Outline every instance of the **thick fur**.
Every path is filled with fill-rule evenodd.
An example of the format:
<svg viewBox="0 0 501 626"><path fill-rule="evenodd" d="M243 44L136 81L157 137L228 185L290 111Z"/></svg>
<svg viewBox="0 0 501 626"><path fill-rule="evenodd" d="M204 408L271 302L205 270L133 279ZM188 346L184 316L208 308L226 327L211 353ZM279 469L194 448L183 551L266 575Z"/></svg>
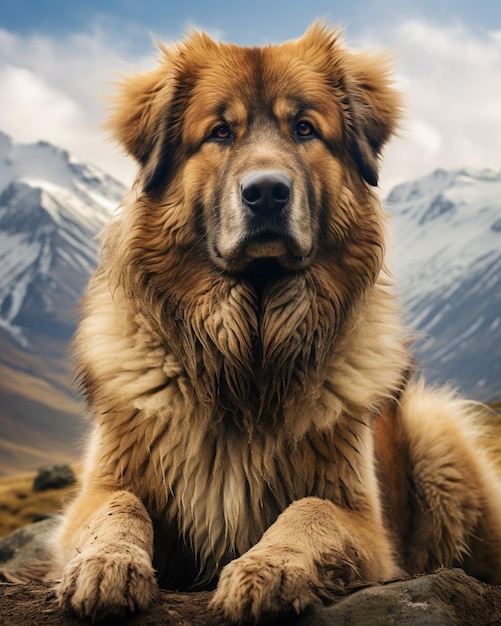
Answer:
<svg viewBox="0 0 501 626"><path fill-rule="evenodd" d="M495 476L475 442L467 403L442 390L429 390L409 378L408 344L384 265L384 217L375 192L380 151L399 123L399 96L390 86L387 63L381 56L347 51L335 33L315 24L300 40L263 48L244 48L216 42L197 32L177 46L163 47L156 70L124 79L108 126L139 165L138 178L122 209L103 234L102 260L83 301L83 315L76 339L81 381L95 419L87 452L81 493L68 509L56 540L58 593L62 605L82 616L97 618L149 607L158 584L174 589L217 585L212 607L228 620L254 623L328 599L352 581L379 581L440 566L459 565L490 582L501 582L501 499ZM268 204L258 205L248 188L257 176L264 197L270 179L281 186Z"/></svg>

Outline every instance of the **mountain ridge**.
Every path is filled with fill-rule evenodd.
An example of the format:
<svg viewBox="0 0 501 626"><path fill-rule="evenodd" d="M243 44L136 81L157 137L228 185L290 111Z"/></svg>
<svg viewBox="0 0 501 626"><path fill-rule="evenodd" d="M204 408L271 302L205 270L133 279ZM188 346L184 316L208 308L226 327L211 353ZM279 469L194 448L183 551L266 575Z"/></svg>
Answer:
<svg viewBox="0 0 501 626"><path fill-rule="evenodd" d="M406 320L422 336L416 345L420 361L431 380L459 387L461 391L481 401L488 401L501 394L501 169L486 168L482 169L463 168L454 171L436 170L427 176L398 186L391 191L384 205L392 217L392 229L396 250L393 255L393 268Z"/></svg>

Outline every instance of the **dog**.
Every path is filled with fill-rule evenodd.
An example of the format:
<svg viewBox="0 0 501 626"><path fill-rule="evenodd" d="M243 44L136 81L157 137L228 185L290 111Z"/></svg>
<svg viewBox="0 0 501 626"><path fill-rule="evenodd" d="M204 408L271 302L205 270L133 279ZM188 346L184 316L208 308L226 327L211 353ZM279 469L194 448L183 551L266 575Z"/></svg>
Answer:
<svg viewBox="0 0 501 626"><path fill-rule="evenodd" d="M347 50L338 31L316 22L300 39L279 45L247 48L215 41L198 31L174 46L161 45L157 69L123 78L108 122L113 135L139 165L135 184L103 235L100 263L82 302L82 316L75 340L79 378L95 420L85 456L81 491L66 511L54 543L58 598L63 608L96 620L150 607L159 586L171 589L215 588L211 607L226 622L255 623L303 611L316 602L329 602L352 583L385 581L442 566L460 566L475 577L501 583L501 501L498 480L478 442L471 406L448 389L427 388L414 370L409 333L402 324L385 263L385 219L376 192L381 151L399 126L402 99L392 85L388 60L379 54Z"/></svg>

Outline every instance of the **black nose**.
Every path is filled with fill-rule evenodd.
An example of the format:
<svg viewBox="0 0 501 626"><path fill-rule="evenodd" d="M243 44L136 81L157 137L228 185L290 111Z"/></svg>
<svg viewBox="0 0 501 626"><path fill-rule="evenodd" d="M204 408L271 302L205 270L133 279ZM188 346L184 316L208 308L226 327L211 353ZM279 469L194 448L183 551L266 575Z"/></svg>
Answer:
<svg viewBox="0 0 501 626"><path fill-rule="evenodd" d="M292 182L286 175L280 172L271 170L262 170L247 174L241 181L241 192L243 203L255 213L266 212L279 212L288 202L291 194Z"/></svg>

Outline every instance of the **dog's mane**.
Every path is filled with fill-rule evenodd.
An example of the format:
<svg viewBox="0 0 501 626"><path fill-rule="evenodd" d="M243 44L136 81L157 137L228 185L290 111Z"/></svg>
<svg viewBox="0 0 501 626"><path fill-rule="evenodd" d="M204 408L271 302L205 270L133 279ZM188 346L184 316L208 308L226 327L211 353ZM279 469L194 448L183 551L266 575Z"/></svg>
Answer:
<svg viewBox="0 0 501 626"><path fill-rule="evenodd" d="M203 246L186 224L168 225L170 234L184 231L181 239L164 240L165 226L155 220L186 219L186 208L156 204L135 198L125 209L124 215L109 226L104 235L103 256L110 288L123 290L129 302L141 304L137 313L144 317L155 336L169 347L188 377L199 402L214 410L213 424L231 413L235 421L250 432L262 423L264 428L277 427L297 404L300 397L312 398L326 377L326 368L336 344L358 317L360 309L367 309L367 296L372 302L374 290L381 291L380 276L383 250L381 233L369 215L379 207L367 207L363 222L338 245L345 249L323 255L309 270L272 275L260 294L248 277L228 274L210 265ZM380 293L376 299L393 311L391 296L381 298Z"/></svg>

